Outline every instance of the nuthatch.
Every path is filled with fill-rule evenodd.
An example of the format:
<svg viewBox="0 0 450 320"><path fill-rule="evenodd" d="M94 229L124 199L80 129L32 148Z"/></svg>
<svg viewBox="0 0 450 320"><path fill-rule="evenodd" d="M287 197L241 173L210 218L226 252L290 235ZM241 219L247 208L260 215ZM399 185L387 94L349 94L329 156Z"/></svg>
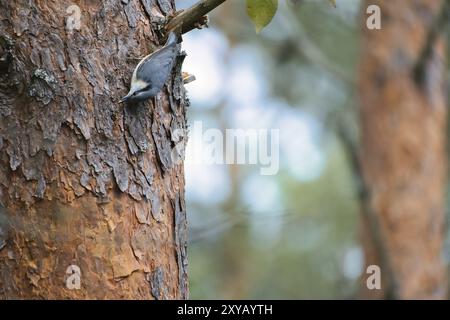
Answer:
<svg viewBox="0 0 450 320"><path fill-rule="evenodd" d="M177 37L172 31L169 35L165 46L143 58L138 64L135 69L132 76L130 89L129 93L120 100L120 102L128 101L131 102L140 102L155 96L163 87L171 73L175 60L178 54Z"/></svg>

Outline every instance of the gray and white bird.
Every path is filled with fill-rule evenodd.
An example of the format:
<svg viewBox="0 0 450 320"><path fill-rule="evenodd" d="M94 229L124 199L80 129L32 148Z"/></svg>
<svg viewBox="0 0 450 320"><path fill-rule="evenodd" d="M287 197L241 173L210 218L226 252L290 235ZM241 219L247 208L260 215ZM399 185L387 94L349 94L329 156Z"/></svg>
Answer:
<svg viewBox="0 0 450 320"><path fill-rule="evenodd" d="M132 76L129 93L121 99L120 102L140 102L155 96L163 87L170 75L176 58L178 55L178 50L177 37L175 33L171 32L165 45L160 49L143 58L138 64L135 69Z"/></svg>

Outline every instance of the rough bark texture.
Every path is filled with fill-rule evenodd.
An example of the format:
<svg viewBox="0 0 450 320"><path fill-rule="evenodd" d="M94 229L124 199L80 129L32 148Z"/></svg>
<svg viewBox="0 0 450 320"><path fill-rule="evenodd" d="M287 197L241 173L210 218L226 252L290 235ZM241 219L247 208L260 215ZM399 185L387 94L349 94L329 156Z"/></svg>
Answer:
<svg viewBox="0 0 450 320"><path fill-rule="evenodd" d="M118 103L120 97L126 94L133 69L139 60L131 58L142 57L159 45L158 28L175 9L173 0L108 0L102 1L0 0L0 198L2 205L0 213L0 298L95 298L167 299L187 297L186 217L185 212L183 163L186 127L185 110L187 103L180 75L181 55L172 78L157 99L137 106L125 106ZM81 271L81 290L71 290L66 287L67 269L71 265L78 265ZM80 8L80 28L72 30L74 13L69 7L74 4Z"/></svg>
<svg viewBox="0 0 450 320"><path fill-rule="evenodd" d="M367 30L364 21L362 62L360 68L360 83L362 138L362 167L368 192L368 200L372 211L376 216L382 241L381 247L385 251L388 265L380 265L384 282L385 296L395 298L445 298L447 289L446 270L442 254L445 235L445 192L447 177L446 136L447 90L446 81L445 44L442 38L436 39L420 80L414 76L414 69L425 45L428 33L440 11L442 1L417 0L413 1L394 0L390 1L372 1L366 1L366 7L370 4L380 5L382 13L382 30ZM380 252L373 254L372 247L367 250L368 262L373 264ZM375 289L369 296L378 294Z"/></svg>

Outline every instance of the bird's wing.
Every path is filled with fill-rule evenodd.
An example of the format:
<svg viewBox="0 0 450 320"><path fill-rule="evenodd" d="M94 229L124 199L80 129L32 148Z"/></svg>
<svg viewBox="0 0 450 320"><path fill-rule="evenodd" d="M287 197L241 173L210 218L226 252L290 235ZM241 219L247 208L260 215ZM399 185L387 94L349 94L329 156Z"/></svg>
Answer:
<svg viewBox="0 0 450 320"><path fill-rule="evenodd" d="M172 68L176 57L178 49L177 44L174 42L170 44L155 52L146 58L138 67L136 71L136 78L144 81L149 84L154 88L162 88L170 74Z"/></svg>

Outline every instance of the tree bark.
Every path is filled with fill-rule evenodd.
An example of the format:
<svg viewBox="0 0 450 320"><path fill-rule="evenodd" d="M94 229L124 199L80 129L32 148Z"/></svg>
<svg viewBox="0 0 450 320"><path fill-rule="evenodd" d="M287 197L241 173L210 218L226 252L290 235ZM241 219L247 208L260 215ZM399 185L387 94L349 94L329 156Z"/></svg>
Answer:
<svg viewBox="0 0 450 320"><path fill-rule="evenodd" d="M80 25L76 24L77 12L72 1L16 1L0 0L0 198L2 205L0 212L0 299L26 298L143 299L162 299L187 298L186 214L185 209L183 162L186 139L186 100L180 72L183 55L179 57L171 80L155 100L133 106L123 106L117 102L128 90L132 72L138 61L131 58L142 57L160 45L158 31L175 9L173 0L135 0L75 1L79 9ZM72 265L79 267L81 288L73 290L68 284Z"/></svg>
<svg viewBox="0 0 450 320"><path fill-rule="evenodd" d="M426 0L408 1L395 0L391 1L372 0L365 3L364 10L370 3L380 6L382 14L382 30L369 30L363 23L362 59L359 72L359 91L361 99L360 117L362 128L362 170L368 193L368 204L376 219L376 227L372 224L368 230L378 230L382 243L377 245L383 252L374 252L374 240L366 248L366 261L380 263L380 255L387 257L381 266L384 297L406 299L447 298L447 276L442 254L445 236L445 198L447 178L446 135L447 118L446 47L442 36L436 37L419 79L415 72L417 64L421 57L434 21L439 17L443 2ZM366 297L377 296L377 290L366 292Z"/></svg>

